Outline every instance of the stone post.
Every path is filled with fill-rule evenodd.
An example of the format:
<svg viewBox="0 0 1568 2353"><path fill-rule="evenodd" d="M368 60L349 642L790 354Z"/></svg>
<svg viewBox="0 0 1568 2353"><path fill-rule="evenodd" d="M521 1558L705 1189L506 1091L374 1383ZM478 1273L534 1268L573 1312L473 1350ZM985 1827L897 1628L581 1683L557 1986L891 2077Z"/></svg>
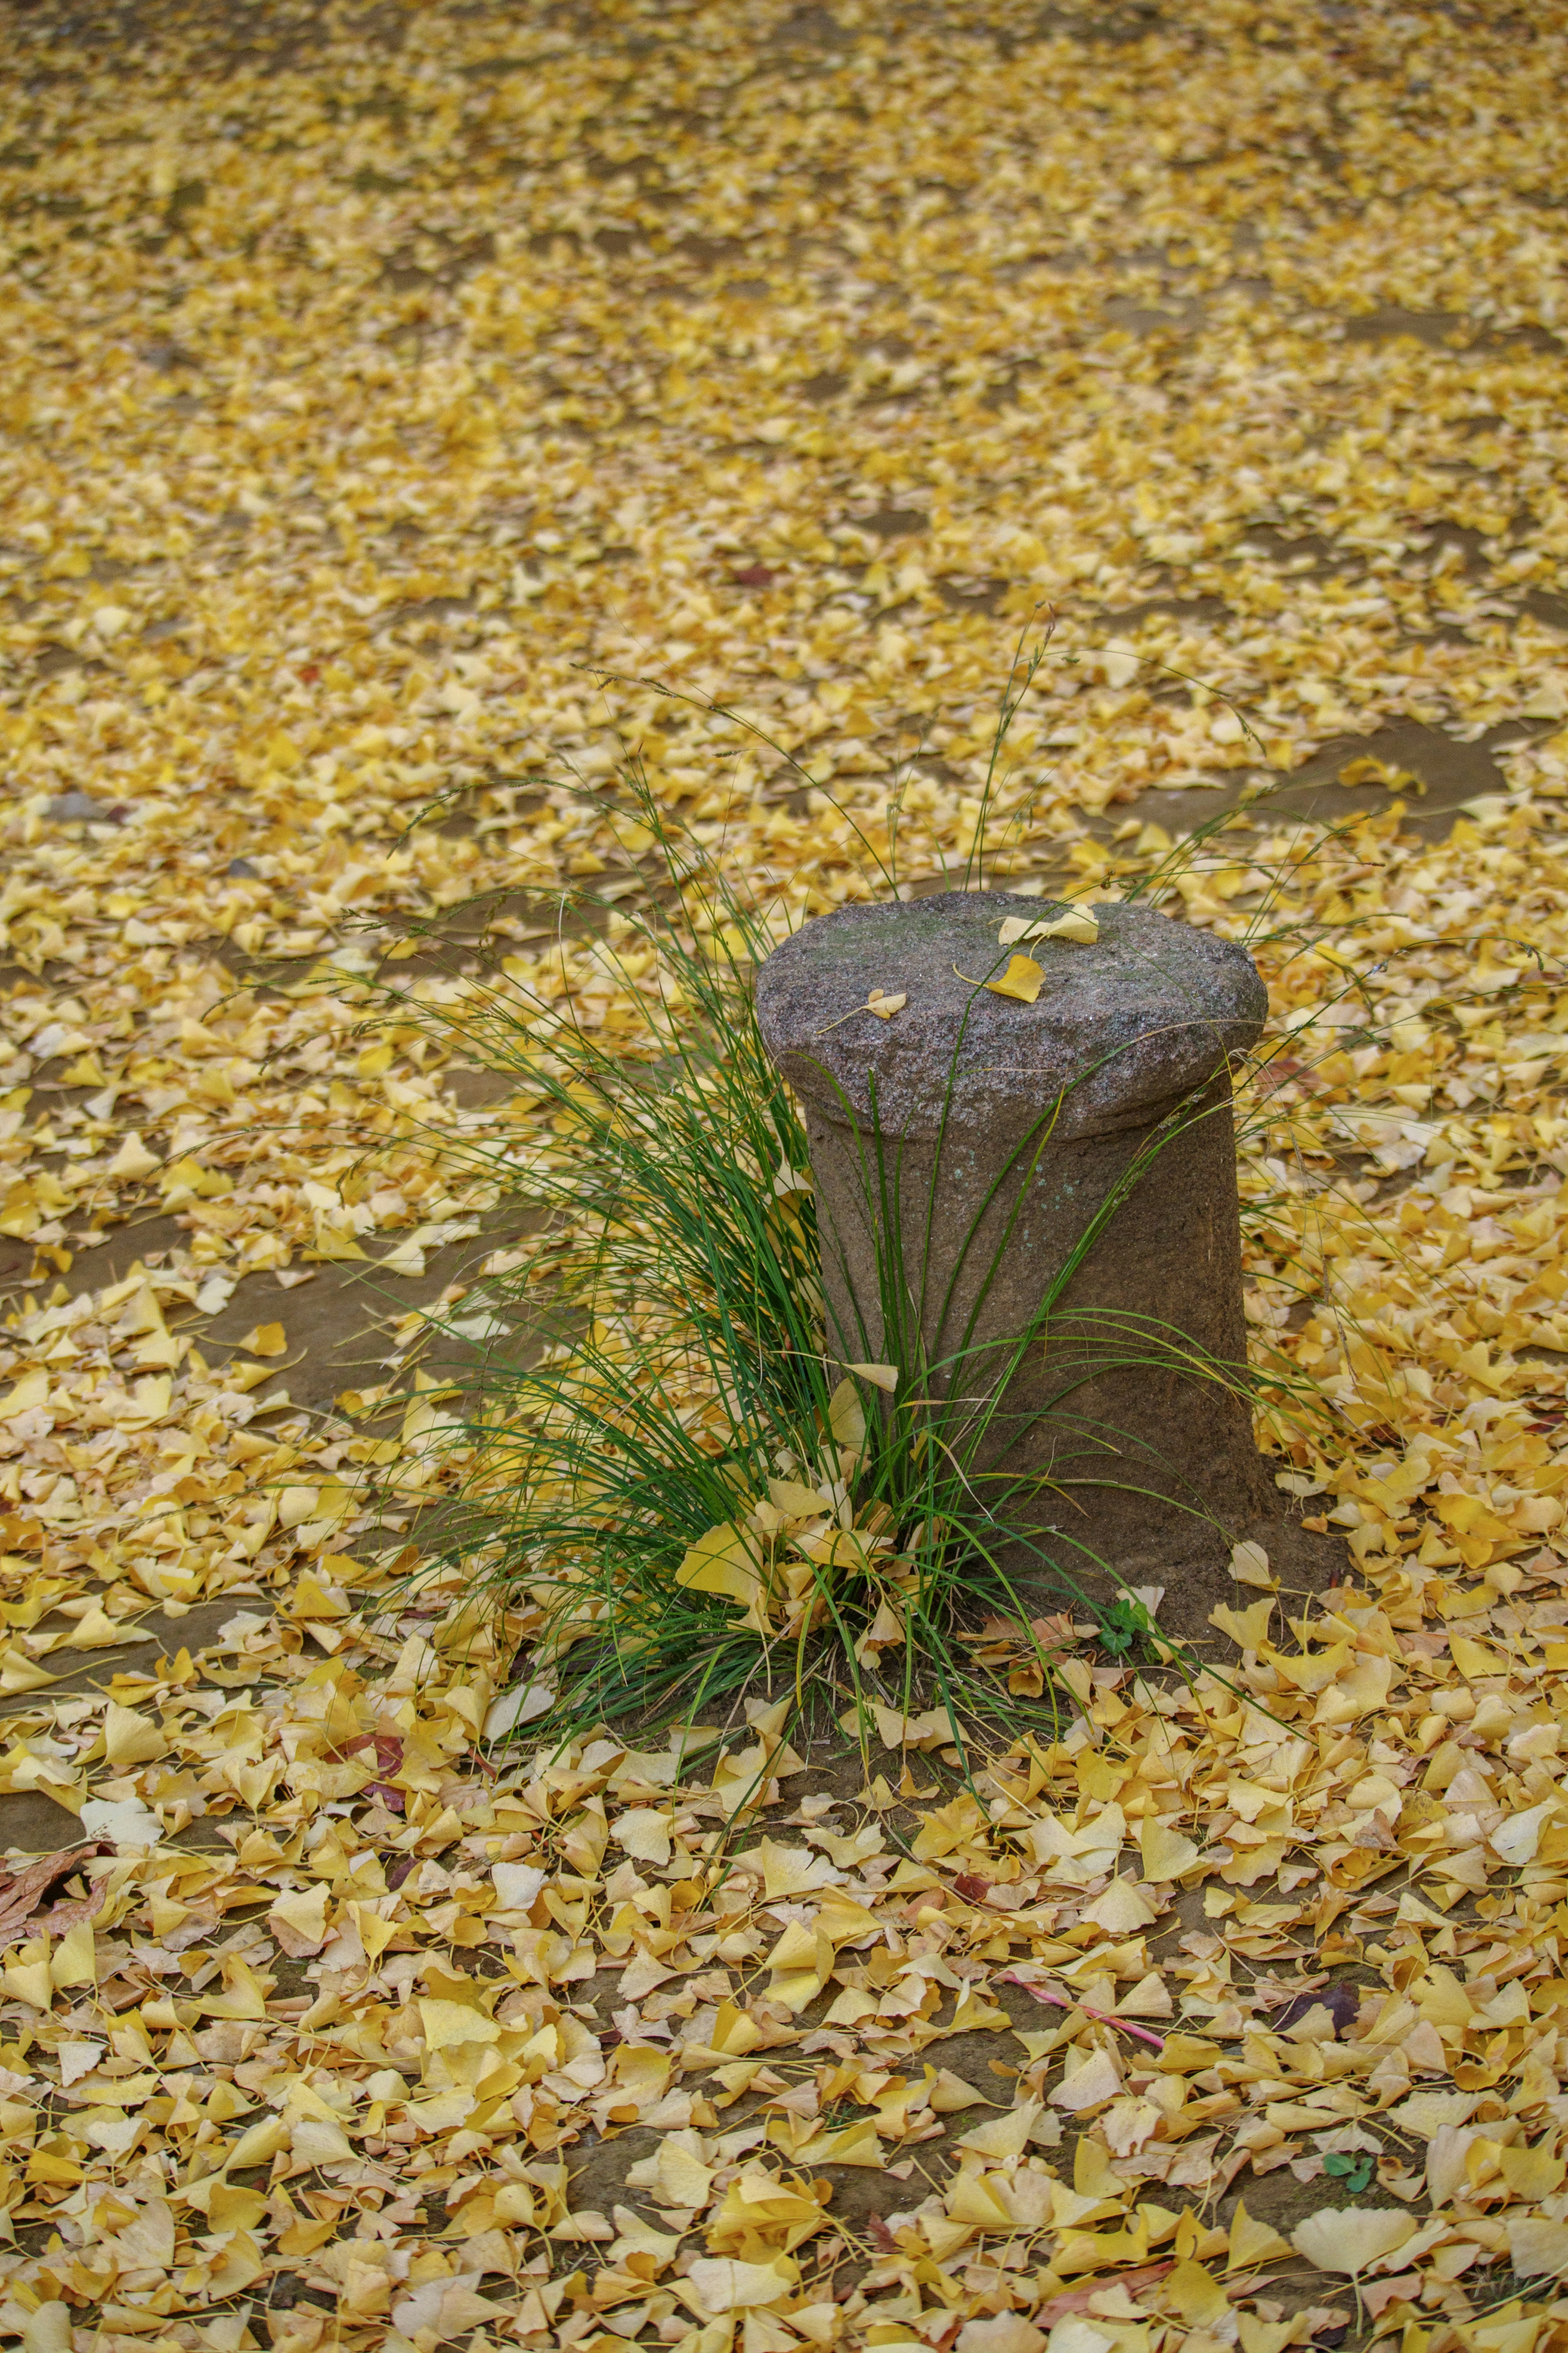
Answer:
<svg viewBox="0 0 1568 2353"><path fill-rule="evenodd" d="M973 1436L976 1522L1019 1580L1070 1581L1101 1599L1119 1586L1164 1586L1160 1624L1182 1637L1203 1633L1214 1601L1237 1598L1228 1557L1237 1539L1260 1539L1289 1589L1325 1583L1338 1548L1296 1526L1255 1443L1240 1379L1247 1358L1229 1061L1256 1041L1268 1009L1264 985L1242 947L1137 906L1097 905L1098 940L998 938L1005 921L1048 922L1060 907L1005 893L951 892L910 902L847 906L806 924L769 956L757 976L757 1011L765 1045L804 1103L821 1232L829 1354L843 1362L899 1362L901 1396L915 1377L943 1402L944 1429ZM1041 968L1037 998L1028 1003L988 988L1021 953ZM872 995L905 1001L885 1018L868 1007Z"/></svg>

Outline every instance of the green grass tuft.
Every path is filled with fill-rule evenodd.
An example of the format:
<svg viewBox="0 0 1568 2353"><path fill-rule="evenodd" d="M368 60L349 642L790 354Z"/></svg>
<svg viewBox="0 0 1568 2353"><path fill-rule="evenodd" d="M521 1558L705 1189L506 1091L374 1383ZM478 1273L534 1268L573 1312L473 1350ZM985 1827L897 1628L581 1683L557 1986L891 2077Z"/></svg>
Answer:
<svg viewBox="0 0 1568 2353"><path fill-rule="evenodd" d="M650 913L626 915L563 897L562 919L606 924L592 953L644 1009L640 1033L608 1037L561 1006L495 975L463 1015L465 1047L532 1100L529 1145L499 1172L554 1237L549 1254L485 1285L497 1322L534 1334L533 1356L493 1348L459 1436L472 1466L441 1536L441 1554L504 1588L531 1643L527 1673L554 1696L537 1730L564 1737L607 1720L655 1728L737 1705L747 1692L788 1690L816 1720L921 1722L965 1748L964 1726L1057 1731L1060 1657L1087 1609L1110 1652L1163 1647L1154 1629L1115 1570L1071 1535L1038 1531L1041 1480L1005 1468L1019 1430L998 1446L995 1417L1011 1372L1048 1329L1069 1370L1051 1414L1062 1432L1111 1442L1075 1408L1075 1395L1093 1376L1130 1366L1180 1369L1257 1398L1248 1368L1201 1361L1184 1337L1137 1318L1086 1329L1060 1303L1074 1271L1152 1160L1204 1106L1173 1113L1093 1219L1026 1330L1002 1345L978 1342L974 1326L1011 1228L1004 1219L963 1325L935 1358L923 1336L950 1319L890 1250L879 1269L879 1325L840 1361L826 1350L821 1250L801 1117L763 1047L752 1008L751 973L775 943L764 916L664 816L634 765L624 790L663 868ZM863 1182L885 1233L900 1230L900 1158L873 1123L860 1136ZM997 1184L1016 1185L1049 1138L1051 1108Z"/></svg>

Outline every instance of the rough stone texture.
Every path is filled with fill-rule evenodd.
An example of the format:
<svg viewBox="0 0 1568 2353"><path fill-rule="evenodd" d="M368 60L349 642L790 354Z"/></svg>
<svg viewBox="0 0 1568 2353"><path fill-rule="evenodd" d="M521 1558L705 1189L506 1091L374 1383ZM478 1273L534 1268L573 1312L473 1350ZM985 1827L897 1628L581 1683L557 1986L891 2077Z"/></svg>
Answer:
<svg viewBox="0 0 1568 2353"><path fill-rule="evenodd" d="M842 909L803 928L762 967L756 998L764 1041L804 1100L823 1240L829 1348L846 1361L891 1360L948 1402L986 1399L958 1418L990 1416L974 1449L976 1518L988 1510L1014 1532L1001 1556L1015 1577L1072 1583L1101 1599L1117 1585L1166 1587L1161 1623L1185 1637L1203 1633L1214 1600L1231 1597L1230 1546L1242 1535L1261 1538L1289 1588L1318 1586L1332 1572L1338 1550L1296 1527L1254 1443L1244 1398L1193 1364L1239 1369L1247 1363L1229 1060L1257 1039L1268 1004L1252 961L1237 946L1139 908L1100 906L1100 942L997 944L1003 919L1058 913L1050 902L1000 893L948 893L921 902ZM1047 975L1036 1005L1001 998L981 986L1017 952L1034 956ZM909 1001L889 1021L855 1010L874 987Z"/></svg>
<svg viewBox="0 0 1568 2353"><path fill-rule="evenodd" d="M1244 1051L1260 1032L1268 994L1245 950L1136 906L1100 905L1097 945L1035 940L1000 948L997 930L1010 914L1032 922L1062 912L1058 903L1014 894L951 892L910 902L844 907L807 925L770 956L758 985L758 1008L769 1048L795 1086L832 1119L876 1120L886 1135L933 1139L943 1123L984 1135L988 1145L1020 1139L1066 1089L1053 1132L1056 1140L1140 1124L1205 1080L1226 1054ZM1032 956L1046 975L1038 1001L1028 1007L973 986L999 976L1016 952ZM905 1008L887 1022L863 1008L872 988L909 995Z"/></svg>

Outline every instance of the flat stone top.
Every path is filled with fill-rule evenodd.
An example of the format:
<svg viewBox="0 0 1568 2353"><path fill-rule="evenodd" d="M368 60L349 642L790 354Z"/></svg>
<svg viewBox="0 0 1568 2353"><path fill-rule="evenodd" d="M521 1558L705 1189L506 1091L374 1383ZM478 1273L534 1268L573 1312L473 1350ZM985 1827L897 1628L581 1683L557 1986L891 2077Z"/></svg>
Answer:
<svg viewBox="0 0 1568 2353"><path fill-rule="evenodd" d="M809 923L774 951L757 974L756 1006L765 1047L790 1081L830 1116L870 1122L874 1085L877 1124L890 1135L933 1136L942 1121L991 1130L998 1141L1025 1134L1060 1103L1052 1132L1058 1138L1117 1128L1204 1083L1227 1056L1242 1052L1258 1037L1268 1008L1267 989L1242 947L1137 905L1096 904L1097 943L1034 939L1000 946L997 934L1005 919L1051 920L1063 903L1003 892L950 892L910 902L847 906ZM1013 955L1030 956L1045 973L1035 1004L999 997L983 984L1004 974ZM908 999L888 1020L865 1008L872 990Z"/></svg>

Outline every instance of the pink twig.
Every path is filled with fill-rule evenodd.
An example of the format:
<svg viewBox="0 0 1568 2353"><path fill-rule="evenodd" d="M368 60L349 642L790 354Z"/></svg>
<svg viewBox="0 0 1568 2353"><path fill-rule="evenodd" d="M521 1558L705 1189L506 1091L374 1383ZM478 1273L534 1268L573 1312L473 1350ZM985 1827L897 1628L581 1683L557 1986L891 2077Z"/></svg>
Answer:
<svg viewBox="0 0 1568 2353"><path fill-rule="evenodd" d="M1010 1972L997 1981L1020 1986L1040 2002L1066 2010L1079 2009L1088 2017L1108 2024L1138 2039L1157 2052L1163 2052L1163 2039L1146 2029L1026 1980Z"/></svg>

